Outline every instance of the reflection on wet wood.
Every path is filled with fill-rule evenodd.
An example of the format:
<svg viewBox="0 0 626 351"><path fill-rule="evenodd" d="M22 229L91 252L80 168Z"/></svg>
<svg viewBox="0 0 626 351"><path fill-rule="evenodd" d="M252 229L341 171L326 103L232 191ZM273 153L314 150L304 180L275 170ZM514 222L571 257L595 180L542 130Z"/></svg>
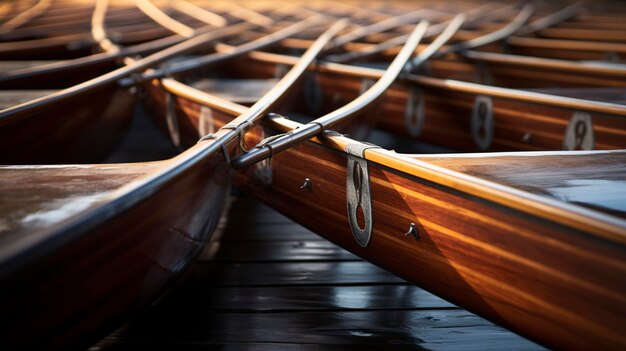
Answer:
<svg viewBox="0 0 626 351"><path fill-rule="evenodd" d="M540 347L451 304L368 263L354 260L354 256L320 241L318 237L250 198L240 197L235 200L228 215L224 216L214 239L205 249L202 258L170 292L133 320L94 346L91 350L121 350L142 348L173 349L225 348L231 350L350 350L370 345L398 350L453 350L470 349L493 350L536 350ZM272 234L279 226L285 238ZM317 248L311 251L302 250L307 247ZM290 232L299 233L291 237Z"/></svg>
<svg viewBox="0 0 626 351"><path fill-rule="evenodd" d="M455 309L459 308L417 287L402 283L390 285L365 285L343 286L336 285L318 286L287 286L273 287L261 286L217 287L195 286L183 285L173 291L167 299L177 299L177 304L169 304L163 309L175 308L183 310L203 310L253 312L297 312L355 310L443 309Z"/></svg>
<svg viewBox="0 0 626 351"><path fill-rule="evenodd" d="M211 259L216 261L237 262L243 262L268 261L272 262L279 261L336 261L361 260L353 255L327 241L311 241L300 240L296 241L265 242L259 243L242 243L234 242L227 245L222 245L218 242L212 242L207 245L200 257L200 260Z"/></svg>
<svg viewBox="0 0 626 351"><path fill-rule="evenodd" d="M231 264L227 263L214 263L193 266L188 273L193 279L193 283L201 285L234 286L243 283L250 286L306 285L333 284L347 285L352 284L397 284L404 281L392 275L381 269L360 261L358 262L321 262L291 263L287 265L283 263Z"/></svg>

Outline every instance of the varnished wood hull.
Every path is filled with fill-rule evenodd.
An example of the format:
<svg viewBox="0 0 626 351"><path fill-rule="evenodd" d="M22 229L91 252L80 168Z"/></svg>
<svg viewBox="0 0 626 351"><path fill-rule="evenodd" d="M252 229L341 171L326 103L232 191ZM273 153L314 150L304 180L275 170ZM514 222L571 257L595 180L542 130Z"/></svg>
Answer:
<svg viewBox="0 0 626 351"><path fill-rule="evenodd" d="M394 84L386 93L379 105L378 115L370 117L377 120L377 126L398 135L412 136L407 127L406 117L409 107L409 99L417 101L414 95L417 90L423 96L424 122L417 139L433 144L464 151L558 150L564 149L564 141L568 125L575 111L552 106L529 103L503 98L491 98L493 113L493 138L487 147L480 146L472 135L472 114L476 99L481 95L421 84L409 81ZM365 82L372 79L366 76L359 77L326 70L319 70L315 73L314 84L315 88L321 95L318 105L322 112L330 111L347 103L359 95ZM595 149L619 149L626 148L626 119L621 116L613 116L601 113L591 113ZM268 78L274 75L279 65L257 60L249 60L236 64L238 68L244 67L256 78Z"/></svg>
<svg viewBox="0 0 626 351"><path fill-rule="evenodd" d="M98 162L109 154L128 129L133 115L136 96L131 90L109 85L58 102L40 109L30 109L22 113L0 120L0 164L68 163L87 162Z"/></svg>
<svg viewBox="0 0 626 351"><path fill-rule="evenodd" d="M31 22L4 33L0 27L0 60L31 60L54 59L70 59L89 55L101 50L91 34L91 20L94 9L93 4L77 8L54 6L41 16L34 18ZM131 6L111 8L106 19L108 33L113 40L120 45L127 46L161 38L172 34L172 32L162 27L143 14L139 9L134 8L133 4L127 4Z"/></svg>
<svg viewBox="0 0 626 351"><path fill-rule="evenodd" d="M185 161L162 161L134 181L145 182L140 185L127 185L120 196L120 190L66 222L40 230L1 234L0 305L7 322L0 333L5 349L61 349L85 347L112 331L122 320L149 302L194 259L216 227L230 188L231 170L226 165L220 147ZM89 166L45 169L47 167L0 168L4 181L0 181L0 186L8 186L12 191L3 191L1 204L9 206L21 197L7 198L16 190L22 197L27 190L41 196L55 196L56 188L84 182L86 189L96 187L99 182L115 183L117 167L142 168L142 164L135 165ZM173 162L179 164L166 171L159 171ZM42 184L34 184L38 178Z"/></svg>
<svg viewBox="0 0 626 351"><path fill-rule="evenodd" d="M369 221L374 230L366 243L357 241L349 220L346 190L356 173L349 171L356 155L343 152L345 146L356 142L340 136L328 136L294 147L238 174L239 185L315 232L366 259L457 304L549 347L571 349L626 349L626 340L621 329L626 321L625 239L624 226L615 230L614 220L607 224L609 235L595 235L604 229L570 217L580 213L539 201L480 180L434 171L430 163L407 163L388 152L357 155L366 165L372 211ZM139 187L130 195L85 215L74 227L53 232L45 247L41 245L6 264L0 295L4 311L16 325L5 330L10 347L19 347L25 339L31 347L63 347L70 343L82 343L118 317L137 308L186 265L215 226L232 173L228 159L238 153L234 144L225 149L214 148L211 155L182 163L154 187ZM477 95L407 81L393 85L379 105L366 111L365 117L380 120L380 126L398 134L407 133L404 118L412 102L411 94L420 86L427 118L420 137L425 141L467 151L488 150L551 150L563 148L563 137L572 113L553 106L528 106L524 102L493 98L496 130L488 146L478 146L471 136L470 118ZM199 137L214 132L233 118L227 113L207 108L182 96L167 95L159 85L151 85L149 106L177 146L194 145ZM305 110L324 113L346 103L363 93L373 76L344 75L322 70L311 73L303 95L321 94L315 107L310 100ZM42 142L29 149L27 144L15 147L7 163L36 162L61 162L41 151L68 140L81 140L77 133L65 135L52 119L43 119L33 139ZM594 118L595 149L626 148L623 119L597 114ZM242 71L264 78L279 75L275 63L244 61ZM15 123L3 139L18 146L15 132L27 128L26 116ZM269 132L258 127L238 148L255 145ZM72 123L83 123L73 130L84 132L87 125L73 115ZM338 126L339 131L352 133L349 124ZM84 145L70 144L71 150L85 151ZM269 134L285 132L288 128L277 128ZM35 311L24 313L24 306L33 306ZM279 123L267 122L268 129ZM86 135L90 142L98 136ZM108 216L105 223L97 216Z"/></svg>
<svg viewBox="0 0 626 351"><path fill-rule="evenodd" d="M118 67L116 60L112 59L81 65L68 65L52 70L39 69L35 68L15 74L15 72L0 72L0 83L4 89L30 89L34 88L41 89L55 89L71 87L104 74Z"/></svg>
<svg viewBox="0 0 626 351"><path fill-rule="evenodd" d="M429 61L425 70L430 76L459 80L489 84L520 89L535 89L540 88L569 87L573 88L582 87L614 87L625 88L626 84L624 77L615 75L611 73L602 74L593 72L575 71L570 71L556 67L521 67L514 63L476 62L460 57L449 57L451 58Z"/></svg>
<svg viewBox="0 0 626 351"><path fill-rule="evenodd" d="M621 331L626 313L624 306L626 282L624 276L626 247L588 235L579 231L456 191L368 161L372 203L373 233L368 247L361 247L354 238L349 227L346 206L346 156L336 150L308 142L272 157L271 169L273 176L271 186L260 186L251 173L241 172L238 184L276 209L332 242L452 302L549 347L567 349L619 349L626 345L626 339ZM417 226L418 239L405 235L412 222ZM311 179L311 192L300 188L306 178Z"/></svg>
<svg viewBox="0 0 626 351"><path fill-rule="evenodd" d="M5 60L30 60L53 59L69 59L88 55L92 53L95 46L93 39L85 35L79 34L61 38L40 39L17 42L12 42L0 43L0 59Z"/></svg>
<svg viewBox="0 0 626 351"><path fill-rule="evenodd" d="M348 138L331 137L313 142L309 141L273 156L271 161L237 172L237 184L281 212L327 239L380 266L448 300L546 346L559 349L622 349L626 341L621 329L625 322L626 281L624 277L626 246L541 215L534 215L496 201L492 201L422 177L415 170L411 173L372 161L367 161L371 196L373 230L371 239L365 247L357 243L349 225L346 190L348 156L342 149ZM227 113L214 109L211 114L199 114L205 106L179 96L178 123L197 127L208 122L201 119L210 118L217 129L232 118ZM255 128L255 134L249 134L246 143L252 145L269 135L285 131ZM417 238L405 235L413 222ZM181 140L190 140L197 136L189 134ZM305 186L308 178L310 187Z"/></svg>

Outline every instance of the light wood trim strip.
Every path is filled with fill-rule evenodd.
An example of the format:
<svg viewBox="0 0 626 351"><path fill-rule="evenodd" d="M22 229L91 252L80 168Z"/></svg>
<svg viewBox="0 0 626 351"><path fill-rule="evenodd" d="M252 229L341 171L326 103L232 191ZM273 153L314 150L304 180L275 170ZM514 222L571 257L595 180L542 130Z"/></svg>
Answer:
<svg viewBox="0 0 626 351"><path fill-rule="evenodd" d="M405 155L382 149L368 149L365 153L366 159L392 169L485 199L542 218L597 235L626 245L626 221L621 219L581 207L556 200L536 195L503 185L454 171L422 161L413 159L414 155ZM189 97L195 102L232 114L242 110L246 107L184 85L178 82L168 81L166 87L171 93L182 93L184 97ZM315 143L322 144L343 152L348 144L357 142L342 136L325 136L310 139ZM303 124L284 118L272 118L268 123L281 132L287 132L303 126ZM589 153L605 153L608 151L583 151ZM480 154L472 154L480 158Z"/></svg>
<svg viewBox="0 0 626 351"><path fill-rule="evenodd" d="M503 64L559 70L587 74L597 74L619 76L626 77L626 66L621 66L601 63L595 64L564 60L506 54L488 52L470 51L465 51L458 54L469 59L499 64Z"/></svg>
<svg viewBox="0 0 626 351"><path fill-rule="evenodd" d="M619 43L599 42L591 41L569 40L550 39L538 38L514 37L509 37L506 42L510 45L536 48L555 49L577 51L607 52L626 53L626 44Z"/></svg>

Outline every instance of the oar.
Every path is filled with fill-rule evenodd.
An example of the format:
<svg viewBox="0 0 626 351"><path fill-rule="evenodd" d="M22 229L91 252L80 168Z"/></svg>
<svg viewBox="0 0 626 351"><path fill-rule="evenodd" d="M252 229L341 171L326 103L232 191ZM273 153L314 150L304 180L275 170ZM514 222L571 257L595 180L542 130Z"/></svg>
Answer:
<svg viewBox="0 0 626 351"><path fill-rule="evenodd" d="M175 20L166 14L149 0L135 0L135 5L145 14L157 23L171 31L184 37L192 38L195 34L195 30L192 28L180 22Z"/></svg>
<svg viewBox="0 0 626 351"><path fill-rule="evenodd" d="M92 19L92 35L96 41L104 51L91 55L69 60L62 60L26 68L19 69L8 72L0 72L0 84L10 84L21 79L61 72L79 67L86 67L116 60L122 58L126 61L129 57L140 56L152 53L157 52L166 48L183 42L186 38L176 34L135 45L126 47L121 47L112 42L107 36L104 23L108 5L108 0L97 0ZM249 23L237 23L224 28L231 35L225 35L224 38L236 35L252 29L257 26ZM194 32L198 35L216 30L211 26L207 26L198 29Z"/></svg>
<svg viewBox="0 0 626 351"><path fill-rule="evenodd" d="M104 52L114 53L118 52L122 49L110 40L106 34L105 25L105 21L106 13L108 9L109 0L96 0L96 3L91 22L91 30L92 36L96 42Z"/></svg>
<svg viewBox="0 0 626 351"><path fill-rule="evenodd" d="M432 16L439 11L427 9L420 9L398 16L394 16L378 22L365 26L358 27L350 32L341 36L334 40L330 46L324 51L328 52L341 47L349 43L373 34L384 32L400 26L416 22L420 20L424 20L425 16Z"/></svg>
<svg viewBox="0 0 626 351"><path fill-rule="evenodd" d="M153 79L160 78L192 70L201 67L223 61L256 50L267 47L296 34L315 25L319 24L320 17L316 17L294 24L276 32L235 47L231 47L225 52L218 52L183 61L170 66L144 73L138 76L122 79L119 84L122 86L128 86Z"/></svg>
<svg viewBox="0 0 626 351"><path fill-rule="evenodd" d="M554 13L534 21L530 23L513 34L520 35L526 35L534 33L553 26L562 22L575 16L579 13L582 8L582 3L578 2L570 5Z"/></svg>
<svg viewBox="0 0 626 351"><path fill-rule="evenodd" d="M228 1L220 3L225 5L230 8L228 11L230 15L248 22L256 24L259 26L263 26L266 27L271 25L275 22L273 19L266 16L232 1Z"/></svg>
<svg viewBox="0 0 626 351"><path fill-rule="evenodd" d="M283 135L278 136L269 141L261 143L251 150L232 160L232 165L236 168L241 168L260 161L289 148L312 137L358 113L381 97L382 95L402 71L406 63L419 43L428 28L428 22L421 22L413 31L406 43L381 78L364 93L351 102L336 110L330 113L304 125L300 128Z"/></svg>
<svg viewBox="0 0 626 351"><path fill-rule="evenodd" d="M402 45L406 42L409 34L404 34L377 44L372 44L366 47L340 54L326 56L325 60L340 63L344 63L359 59L365 58ZM509 6L497 9L492 12L484 13L494 6L490 3L478 7L460 14L465 15L466 20L462 26L466 26L474 24L485 17L491 19L495 17L508 16ZM426 39L442 33L457 17L431 26L430 26L425 36Z"/></svg>
<svg viewBox="0 0 626 351"><path fill-rule="evenodd" d="M524 26L527 21L533 13L534 8L531 4L527 4L522 8L517 16L509 23L505 26L497 30L479 37L469 40L454 44L443 50L437 52L434 56L434 58L442 57L448 54L471 49L482 46L499 41L510 36Z"/></svg>
<svg viewBox="0 0 626 351"><path fill-rule="evenodd" d="M196 5L183 0L173 0L171 3L172 7L178 11L196 19L202 22L218 27L222 27L227 25L228 21L222 16L200 7Z"/></svg>
<svg viewBox="0 0 626 351"><path fill-rule="evenodd" d="M553 26L577 15L580 11L582 7L582 3L575 3L558 11L534 21L528 24L517 31L512 35L526 35L534 33ZM498 58L507 59L511 55L498 54L494 53L466 50L462 50L458 54L466 58L475 59L489 58L493 59L494 57ZM536 59L538 58L519 56L515 56L511 58L527 61ZM509 37L505 40L508 41Z"/></svg>
<svg viewBox="0 0 626 351"><path fill-rule="evenodd" d="M35 66L16 70L9 72L0 72L0 83L18 80L22 78L32 76L64 71L79 66L88 66L106 62L111 62L119 58L143 55L156 52L180 43L187 39L177 35L172 35L167 37L158 39L127 47L121 47L119 51L112 50L91 55L68 60L62 60ZM240 32L252 29L254 25L246 23L239 23L228 27L231 34L226 36L231 36L239 34Z"/></svg>
<svg viewBox="0 0 626 351"><path fill-rule="evenodd" d="M32 7L15 17L1 25L0 26L0 34L4 34L28 22L37 17L46 11L47 11L53 0L40 0Z"/></svg>
<svg viewBox="0 0 626 351"><path fill-rule="evenodd" d="M134 63L89 80L77 85L59 91L41 98L8 108L4 110L0 111L0 125L8 118L19 114L29 110L40 109L51 104L68 97L84 93L105 85L113 83L129 75L143 70L177 55L191 51L214 41L237 33L239 28L234 27L218 28L212 32L203 34L161 51L141 59Z"/></svg>
<svg viewBox="0 0 626 351"><path fill-rule="evenodd" d="M519 30L526 22L532 13L533 9L532 5L526 5L510 23L503 27L495 31L474 39L455 44L444 50L438 52L433 56L440 57L450 53L466 50L501 40L509 36ZM328 57L328 61L339 62L345 62L369 56L397 46L406 41L406 35L402 35L379 44L373 45L362 50ZM508 8L504 8L496 10L492 13L486 15L480 16L481 12L487 8L488 4L476 9L468 11L465 15L472 19L466 23L472 24L480 18L484 16L488 17L508 15ZM440 23L431 27L426 35L428 37L442 32L444 24L449 26L445 29L449 30L451 21Z"/></svg>
<svg viewBox="0 0 626 351"><path fill-rule="evenodd" d="M245 132L272 109L278 101L295 83L302 75L319 54L335 35L347 25L348 20L340 20L334 24L315 41L283 78L275 85L254 104L243 113L226 125L219 129L216 133L205 136L199 142L211 139L219 139L224 145L237 137L242 138Z"/></svg>

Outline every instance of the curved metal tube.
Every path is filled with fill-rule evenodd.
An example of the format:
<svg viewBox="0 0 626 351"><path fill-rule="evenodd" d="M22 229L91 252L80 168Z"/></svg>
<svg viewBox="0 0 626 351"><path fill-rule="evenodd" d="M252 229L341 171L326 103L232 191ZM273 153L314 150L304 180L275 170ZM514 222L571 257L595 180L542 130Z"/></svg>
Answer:
<svg viewBox="0 0 626 351"><path fill-rule="evenodd" d="M225 126L221 129L227 129L234 126L236 130L246 130L251 124L265 115L275 104L301 76L305 72L307 68L335 35L347 25L348 20L340 20L333 25L317 39L309 49L302 55L297 64L292 67L286 75L253 105L245 112Z"/></svg>
<svg viewBox="0 0 626 351"><path fill-rule="evenodd" d="M453 45L437 53L436 57L441 57L451 53L471 49L489 44L503 39L510 36L523 27L534 11L534 7L530 4L526 4L516 17L507 25L495 31L471 40L461 42Z"/></svg>
<svg viewBox="0 0 626 351"><path fill-rule="evenodd" d="M232 160L231 164L236 168L241 168L260 161L310 138L358 113L375 101L382 95L395 80L405 66L407 61L419 43L428 28L428 22L421 22L414 30L405 45L379 80L364 93L351 102L332 112L309 123L294 131L251 150Z"/></svg>
<svg viewBox="0 0 626 351"><path fill-rule="evenodd" d="M159 69L145 73L139 76L125 79L119 82L121 86L127 86L150 80L188 71L204 66L217 63L256 50L264 48L296 34L319 23L321 17L315 16L291 25L276 32L244 44L224 50L224 52L218 52L187 60L172 66ZM249 24L244 23L239 25L253 26Z"/></svg>
<svg viewBox="0 0 626 351"><path fill-rule="evenodd" d="M458 30L463 24L466 18L465 14L457 14L442 33L429 45L417 55L414 59L410 61L405 70L405 71L410 72L417 70L420 66L440 49Z"/></svg>
<svg viewBox="0 0 626 351"><path fill-rule="evenodd" d="M195 30L192 28L172 18L163 12L160 8L156 6L149 0L135 0L135 5L146 15L162 26L173 32L185 37L192 38L195 34Z"/></svg>
<svg viewBox="0 0 626 351"><path fill-rule="evenodd" d="M530 23L515 33L513 34L520 35L527 35L551 27L568 19L577 15L580 11L583 5L579 2L568 6L548 16L539 19Z"/></svg>
<svg viewBox="0 0 626 351"><path fill-rule="evenodd" d="M15 117L19 114L31 109L41 108L45 106L66 98L89 91L98 87L113 83L133 73L141 71L179 54L193 50L215 40L235 34L240 30L234 26L225 28L221 28L209 33L203 34L188 40L141 59L132 64L115 70L77 85L67 88L46 96L18 105L0 111L0 125L6 118Z"/></svg>

